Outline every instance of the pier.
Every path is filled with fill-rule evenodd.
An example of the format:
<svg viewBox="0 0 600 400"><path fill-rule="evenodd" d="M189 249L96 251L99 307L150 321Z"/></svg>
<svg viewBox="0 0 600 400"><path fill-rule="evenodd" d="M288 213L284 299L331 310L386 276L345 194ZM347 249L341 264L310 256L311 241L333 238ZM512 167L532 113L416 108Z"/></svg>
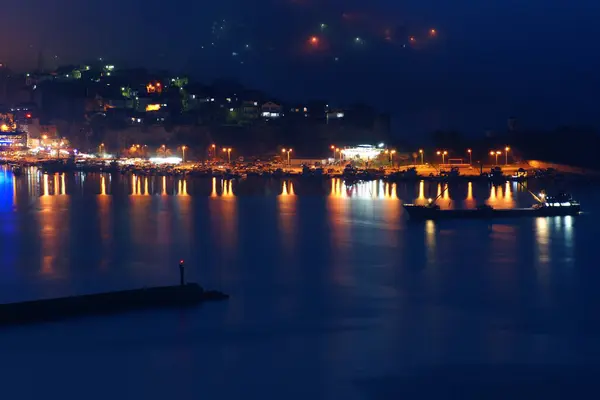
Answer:
<svg viewBox="0 0 600 400"><path fill-rule="evenodd" d="M162 308L182 308L194 306L206 301L226 300L229 295L216 291L207 291L194 282L181 285L147 288L110 292L95 294L3 304L0 305L0 326L36 323L60 320L68 318L116 313L138 310Z"/></svg>

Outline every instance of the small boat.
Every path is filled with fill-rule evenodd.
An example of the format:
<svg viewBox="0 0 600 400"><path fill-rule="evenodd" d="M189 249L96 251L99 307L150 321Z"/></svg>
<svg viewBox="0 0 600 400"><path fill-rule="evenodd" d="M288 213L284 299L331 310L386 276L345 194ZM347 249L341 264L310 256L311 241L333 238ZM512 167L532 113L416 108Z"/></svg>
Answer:
<svg viewBox="0 0 600 400"><path fill-rule="evenodd" d="M574 216L581 214L581 208L579 202L575 201L568 194L562 193L555 197L541 195L539 203L527 208L496 209L488 205L481 205L474 209L442 209L432 201L426 205L403 204L411 220L465 219L517 218L526 217Z"/></svg>

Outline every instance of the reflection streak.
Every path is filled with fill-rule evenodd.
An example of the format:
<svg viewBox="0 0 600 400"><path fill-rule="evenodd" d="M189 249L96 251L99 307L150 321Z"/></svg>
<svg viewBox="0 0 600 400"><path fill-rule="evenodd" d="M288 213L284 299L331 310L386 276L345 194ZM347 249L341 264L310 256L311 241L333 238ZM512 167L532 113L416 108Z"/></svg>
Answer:
<svg viewBox="0 0 600 400"><path fill-rule="evenodd" d="M100 195L102 196L106 196L106 186L105 177L103 174L101 177L101 190Z"/></svg>
<svg viewBox="0 0 600 400"><path fill-rule="evenodd" d="M218 178L214 177L212 179L212 190L210 196L211 197L217 197L217 179Z"/></svg>
<svg viewBox="0 0 600 400"><path fill-rule="evenodd" d="M425 183L422 179L419 184L419 187L418 200L420 200L424 201L425 199Z"/></svg>

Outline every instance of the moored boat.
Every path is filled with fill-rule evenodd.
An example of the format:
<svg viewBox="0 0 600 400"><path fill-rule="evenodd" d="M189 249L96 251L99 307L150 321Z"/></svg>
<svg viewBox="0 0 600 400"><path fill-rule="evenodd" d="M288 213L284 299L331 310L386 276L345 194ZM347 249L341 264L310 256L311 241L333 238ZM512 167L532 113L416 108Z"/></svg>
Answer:
<svg viewBox="0 0 600 400"><path fill-rule="evenodd" d="M432 201L427 205L403 204L411 220L465 219L481 219L504 218L539 217L562 216L575 216L581 213L581 208L579 202L575 201L567 194L562 193L555 197L545 196L541 196L540 202L528 208L520 208L500 209L494 208L488 205L483 205L473 209L442 209Z"/></svg>

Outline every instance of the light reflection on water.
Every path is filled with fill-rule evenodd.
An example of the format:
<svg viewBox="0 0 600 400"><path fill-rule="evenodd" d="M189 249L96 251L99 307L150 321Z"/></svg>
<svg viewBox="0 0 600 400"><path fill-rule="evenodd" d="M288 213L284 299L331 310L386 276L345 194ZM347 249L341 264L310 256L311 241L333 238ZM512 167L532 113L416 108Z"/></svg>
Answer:
<svg viewBox="0 0 600 400"><path fill-rule="evenodd" d="M326 219L330 230L322 244L337 250L332 266L339 281L356 282L344 269L344 265L352 263L351 254L357 235L373 229L375 233L360 238L373 247L412 249L403 243L406 229L421 229L425 236L423 265L436 265L445 261L440 255L448 251L448 230L432 222L407 227L402 206L403 202L425 203L426 199L440 196L439 203L442 208L471 207L483 202L499 207L529 206L532 198L522 186L510 182L497 186L468 182L452 185L437 182L393 183L378 181L350 184L341 179L334 179L307 183L301 180L289 179L252 182L216 178L196 180L184 177L125 176L105 174L42 174L34 171L15 178L4 169L1 183L8 189L1 192L7 199L10 209L4 212L25 213L35 206L39 229L31 228L27 232L39 232L39 271L47 275L55 274L57 263L68 264L68 252L79 251L67 245L69 235L82 236L71 231L90 219L98 221L85 228L85 235L91 235L89 244L84 236L77 242L79 246L98 246L94 252L99 259L88 262L105 270L118 261L119 249L124 248L123 263L147 263L166 262L173 249L167 248L175 242L177 250L187 255L200 254L193 244L199 234L213 235L220 251L220 263L227 264L238 258L236 252L241 241L239 225L244 217L238 203L246 198L255 198L256 193L276 193L276 230L286 254L291 258L304 238L298 220L310 218L302 204L315 196L325 196ZM548 266L555 262L550 241L558 239L564 248L559 260L573 266L576 260L574 217L518 221L519 225L531 223L534 257L537 273L546 277ZM493 245L488 247L495 255L494 262L517 262L517 257L510 253L519 246L518 238L521 233L508 225L497 224L486 234ZM85 206L88 196L97 196L96 207ZM55 201L59 196L65 199L59 203Z"/></svg>
<svg viewBox="0 0 600 400"><path fill-rule="evenodd" d="M120 360L112 366L129 379L125 366L150 372L145 354L157 342L165 354L198 354L212 362L207 370L216 379L234 371L242 382L259 357L269 354L274 366L297 360L308 370L314 368L331 387L358 373L380 377L414 364L456 364L467 360L480 363L534 361L541 363L590 357L588 346L596 331L592 323L599 302L595 248L585 244L596 232L597 212L581 217L527 219L495 222L465 221L406 223L401 203L425 200L443 190L441 207L459 207L494 201L497 206L528 206L532 196L512 184L495 187L468 182L452 185L424 182L402 183L372 182L350 185L338 179L309 183L296 179L245 181L94 174L26 174L16 178L0 171L0 302L78 293L175 283L178 259L185 258L190 277L209 287L222 289L233 295L227 304L210 305L178 313L152 313L59 324L54 332L74 332L94 338L86 330L105 326L106 339L76 344L83 366L97 355L97 344L110 351L113 343L128 344L125 362L119 351L108 354ZM37 337L40 349L51 348L59 339L47 339L42 329ZM583 346L571 346L573 333L583 332ZM278 374L277 367L260 369L260 376ZM152 332L138 344L140 325ZM38 327L19 330L18 336L30 334ZM581 203L593 210L584 190ZM219 363L225 353L236 362ZM37 352L19 350L17 358ZM28 349L37 340L27 340L22 349ZM70 341L59 348L72 349Z"/></svg>

